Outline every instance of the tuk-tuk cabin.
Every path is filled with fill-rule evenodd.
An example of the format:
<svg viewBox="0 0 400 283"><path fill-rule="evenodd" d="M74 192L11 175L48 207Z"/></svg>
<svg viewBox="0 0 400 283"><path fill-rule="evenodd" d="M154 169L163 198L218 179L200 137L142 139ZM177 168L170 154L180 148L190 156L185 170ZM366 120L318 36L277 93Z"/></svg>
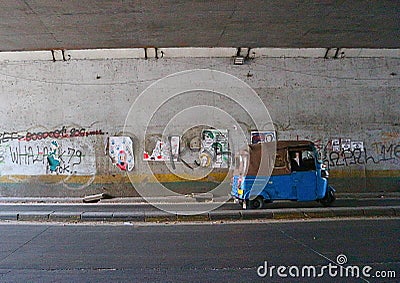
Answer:
<svg viewBox="0 0 400 283"><path fill-rule="evenodd" d="M325 167L318 158L318 154L312 141L301 140L303 141L282 141L248 145L248 147L238 152L235 156L235 169L233 173L232 192L232 196L241 202L246 209L247 203L251 206L262 206L266 202L271 202L275 200L286 200L305 201L318 200L325 205L329 205L334 199L334 189L328 186L328 173Z"/></svg>

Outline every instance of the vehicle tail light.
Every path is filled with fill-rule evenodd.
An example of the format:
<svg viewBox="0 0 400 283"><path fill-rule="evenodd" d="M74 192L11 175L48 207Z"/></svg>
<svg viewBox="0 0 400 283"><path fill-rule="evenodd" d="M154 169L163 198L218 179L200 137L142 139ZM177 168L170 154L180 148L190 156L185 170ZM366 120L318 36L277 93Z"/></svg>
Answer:
<svg viewBox="0 0 400 283"><path fill-rule="evenodd" d="M237 188L240 188L241 187L242 179L240 176L238 179L237 186Z"/></svg>

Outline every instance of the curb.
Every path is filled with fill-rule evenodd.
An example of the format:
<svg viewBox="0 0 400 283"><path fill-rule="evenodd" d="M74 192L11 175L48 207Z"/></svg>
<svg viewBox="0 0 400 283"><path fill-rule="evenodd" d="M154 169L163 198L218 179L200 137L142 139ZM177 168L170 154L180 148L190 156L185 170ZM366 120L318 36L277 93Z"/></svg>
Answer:
<svg viewBox="0 0 400 283"><path fill-rule="evenodd" d="M0 221L13 221L22 222L27 221L50 222L147 222L151 223L172 222L193 222L216 221L264 220L312 219L331 218L366 217L400 217L400 206L388 206L382 207L371 206L367 207L359 207L355 208L351 207L311 208L270 209L258 210L237 210L215 211L193 215L185 215L169 213L162 211L138 212L74 212L52 211L36 211L10 212L6 211L0 212Z"/></svg>

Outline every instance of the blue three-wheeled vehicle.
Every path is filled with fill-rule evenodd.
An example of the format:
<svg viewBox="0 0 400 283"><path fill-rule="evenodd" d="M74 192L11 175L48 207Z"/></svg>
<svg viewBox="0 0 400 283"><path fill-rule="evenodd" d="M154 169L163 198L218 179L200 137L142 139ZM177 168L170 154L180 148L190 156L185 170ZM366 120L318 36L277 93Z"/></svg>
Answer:
<svg viewBox="0 0 400 283"><path fill-rule="evenodd" d="M308 201L318 200L322 205L327 206L331 205L335 199L335 191L333 187L328 185L328 171L325 165L319 160L317 151L313 143L309 141L276 141L278 142L255 144L249 145L235 155L235 169L233 173L231 195L241 204L244 209L251 208L263 208L268 203L277 200Z"/></svg>

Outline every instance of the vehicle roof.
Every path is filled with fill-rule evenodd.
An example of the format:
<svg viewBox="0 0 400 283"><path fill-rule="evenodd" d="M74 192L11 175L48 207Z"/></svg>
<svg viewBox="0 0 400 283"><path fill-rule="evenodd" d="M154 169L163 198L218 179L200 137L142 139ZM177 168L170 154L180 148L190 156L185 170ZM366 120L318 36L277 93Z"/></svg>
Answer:
<svg viewBox="0 0 400 283"><path fill-rule="evenodd" d="M298 147L314 145L313 142L306 140L283 140L281 141L277 141L276 143L277 149L280 149L292 147Z"/></svg>
<svg viewBox="0 0 400 283"><path fill-rule="evenodd" d="M314 143L310 141L306 140L281 140L283 141L278 141L270 143L271 146L275 146L273 145L276 144L276 150L280 150L283 149L288 148L305 147L314 145ZM259 148L267 146L268 143L261 143L257 144L250 144L249 146L251 150L256 150Z"/></svg>

